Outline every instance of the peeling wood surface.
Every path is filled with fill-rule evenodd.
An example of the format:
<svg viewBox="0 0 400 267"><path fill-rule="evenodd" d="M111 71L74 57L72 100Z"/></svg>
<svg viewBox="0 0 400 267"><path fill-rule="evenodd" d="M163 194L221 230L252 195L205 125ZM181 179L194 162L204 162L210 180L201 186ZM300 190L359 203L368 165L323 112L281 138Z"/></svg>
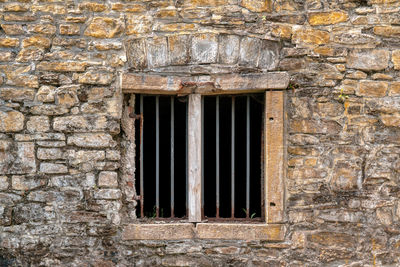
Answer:
<svg viewBox="0 0 400 267"><path fill-rule="evenodd" d="M122 75L121 79L122 89L124 93L168 94L167 95L196 93L208 95L217 94L250 93L262 92L267 89L282 90L287 88L289 81L289 75L285 72L269 72L271 73L253 74L231 74L217 75L187 76L163 75L148 74L126 73Z"/></svg>
<svg viewBox="0 0 400 267"><path fill-rule="evenodd" d="M188 122L188 181L189 185L188 208L188 216L190 222L201 222L201 172L202 174L201 165L201 129L201 95L197 94L190 94L189 97Z"/></svg>
<svg viewBox="0 0 400 267"><path fill-rule="evenodd" d="M284 216L284 152L284 93L281 91L267 91L265 95L265 140L264 144L265 158L265 191L266 201L265 205L266 219L267 223L279 223L283 222Z"/></svg>

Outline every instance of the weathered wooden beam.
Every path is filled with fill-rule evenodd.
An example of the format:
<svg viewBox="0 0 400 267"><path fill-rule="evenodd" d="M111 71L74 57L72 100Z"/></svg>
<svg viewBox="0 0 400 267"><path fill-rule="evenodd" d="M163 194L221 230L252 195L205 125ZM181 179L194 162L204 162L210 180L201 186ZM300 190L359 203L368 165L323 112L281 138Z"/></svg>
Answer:
<svg viewBox="0 0 400 267"><path fill-rule="evenodd" d="M265 205L266 223L281 223L284 219L284 167L284 92L280 91L267 91L265 94L265 139L264 146L265 156L264 160L265 186Z"/></svg>
<svg viewBox="0 0 400 267"><path fill-rule="evenodd" d="M201 139L201 95L197 94L190 94L189 97L188 120L188 181L189 185L188 208L189 215L188 213L189 222L200 222L202 218L201 217L201 176L202 171L201 166Z"/></svg>

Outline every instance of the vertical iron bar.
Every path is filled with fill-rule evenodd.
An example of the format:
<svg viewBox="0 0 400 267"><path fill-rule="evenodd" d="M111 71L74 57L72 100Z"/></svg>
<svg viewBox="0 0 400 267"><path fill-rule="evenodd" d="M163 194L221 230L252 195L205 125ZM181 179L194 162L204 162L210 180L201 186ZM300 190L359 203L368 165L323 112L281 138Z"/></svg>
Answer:
<svg viewBox="0 0 400 267"><path fill-rule="evenodd" d="M170 165L171 171L171 217L174 217L174 170L175 172L174 167L174 98L175 97L171 96L171 115L170 113L171 124L171 167Z"/></svg>
<svg viewBox="0 0 400 267"><path fill-rule="evenodd" d="M186 140L185 153L186 160L185 161L185 166L186 184L186 216L189 216L188 207L188 193L189 189L188 178L188 98L187 98L185 110L186 117L185 124L185 136Z"/></svg>
<svg viewBox="0 0 400 267"><path fill-rule="evenodd" d="M158 219L159 215L159 96L156 96L156 216Z"/></svg>
<svg viewBox="0 0 400 267"><path fill-rule="evenodd" d="M220 150L219 143L219 96L217 96L216 99L216 217L219 218L220 200L220 174L219 169L220 157L220 153L219 148Z"/></svg>
<svg viewBox="0 0 400 267"><path fill-rule="evenodd" d="M143 99L143 95L140 95L140 112L141 116L140 123L140 169L140 193L141 199L140 203L141 203L140 209L142 219L144 216L144 187L143 180L144 182L143 176L144 178L143 159L143 140L144 142L143 133L144 122L143 105L144 107Z"/></svg>
<svg viewBox="0 0 400 267"><path fill-rule="evenodd" d="M231 112L231 217L234 218L234 212L235 208L234 204L235 200L235 99L233 95L232 97Z"/></svg>
<svg viewBox="0 0 400 267"><path fill-rule="evenodd" d="M249 218L250 200L250 98L251 97L247 96L246 103L246 218Z"/></svg>
<svg viewBox="0 0 400 267"><path fill-rule="evenodd" d="M201 100L201 170L202 168L201 177L201 199L202 197L201 204L202 218L204 218L204 98L202 95Z"/></svg>

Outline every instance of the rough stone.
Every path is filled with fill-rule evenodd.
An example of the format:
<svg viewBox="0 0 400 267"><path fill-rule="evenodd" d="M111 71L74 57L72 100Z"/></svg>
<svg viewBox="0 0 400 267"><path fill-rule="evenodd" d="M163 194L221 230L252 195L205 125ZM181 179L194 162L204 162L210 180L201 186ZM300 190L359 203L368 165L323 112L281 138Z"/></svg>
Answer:
<svg viewBox="0 0 400 267"><path fill-rule="evenodd" d="M239 55L239 48L240 40L239 36L235 35L220 35L219 38L219 62L226 64L234 64L238 61Z"/></svg>
<svg viewBox="0 0 400 267"><path fill-rule="evenodd" d="M43 61L37 65L38 70L45 71L67 72L75 71L76 72L82 72L86 70L87 64L86 62L45 62Z"/></svg>
<svg viewBox="0 0 400 267"><path fill-rule="evenodd" d="M24 120L25 118L23 114L17 111L11 111L5 112L0 110L0 132L17 132L22 130L24 126Z"/></svg>
<svg viewBox="0 0 400 267"><path fill-rule="evenodd" d="M31 116L27 122L27 128L28 132L34 133L35 132L45 132L49 131L50 127L49 118L46 116Z"/></svg>
<svg viewBox="0 0 400 267"><path fill-rule="evenodd" d="M168 36L167 41L168 39L168 55L169 63L173 65L182 65L188 63L189 59L190 36L188 35L178 35L174 36Z"/></svg>
<svg viewBox="0 0 400 267"><path fill-rule="evenodd" d="M19 46L19 39L15 38L0 38L0 47L8 48L13 47Z"/></svg>
<svg viewBox="0 0 400 267"><path fill-rule="evenodd" d="M118 185L118 174L115 172L107 171L104 171L100 172L98 180L98 186L101 187L117 187Z"/></svg>
<svg viewBox="0 0 400 267"><path fill-rule="evenodd" d="M388 88L388 84L387 82L375 81L368 81L364 80L360 82L360 86L357 95L365 96L370 97L383 97L387 94Z"/></svg>
<svg viewBox="0 0 400 267"><path fill-rule="evenodd" d="M80 75L79 74L78 82L82 84L104 85L107 85L111 83L114 77L113 73L97 72L90 71Z"/></svg>
<svg viewBox="0 0 400 267"><path fill-rule="evenodd" d="M192 37L192 45L191 49L192 59L193 62L201 64L204 63L215 63L217 59L218 47L218 36L213 34L199 34Z"/></svg>
<svg viewBox="0 0 400 267"><path fill-rule="evenodd" d="M333 11L331 12L325 12L311 13L308 20L311 26L312 25L328 25L335 24L347 21L348 19L348 15L346 12L340 11Z"/></svg>
<svg viewBox="0 0 400 267"><path fill-rule="evenodd" d="M32 101L34 99L35 91L32 89L9 88L3 88L1 89L0 90L0 98L7 100L18 102L28 101Z"/></svg>
<svg viewBox="0 0 400 267"><path fill-rule="evenodd" d="M11 181L12 189L17 190L24 191L31 190L44 185L46 183L44 179L38 179L34 177L22 176L13 175Z"/></svg>
<svg viewBox="0 0 400 267"><path fill-rule="evenodd" d="M67 140L68 145L75 145L79 147L96 148L104 148L109 147L114 145L114 142L111 135L103 133L86 133L82 134L75 134L69 137L68 138L68 142Z"/></svg>
<svg viewBox="0 0 400 267"><path fill-rule="evenodd" d="M37 153L38 160L39 159L44 160L48 160L65 159L64 154L62 150L58 148L38 148Z"/></svg>
<svg viewBox="0 0 400 267"><path fill-rule="evenodd" d="M392 52L392 61L394 65L394 69L397 70L399 70L400 68L400 50L396 50Z"/></svg>
<svg viewBox="0 0 400 267"><path fill-rule="evenodd" d="M319 45L326 44L330 41L330 36L328 32L314 29L296 29L298 30L294 30L294 32L292 36L292 42L298 44L302 43L309 44Z"/></svg>
<svg viewBox="0 0 400 267"><path fill-rule="evenodd" d="M389 52L385 50L371 50L369 51L361 52L353 51L349 54L346 66L349 68L364 70L373 70L377 71L379 70L383 70L388 67L389 56Z"/></svg>
<svg viewBox="0 0 400 267"><path fill-rule="evenodd" d="M256 12L271 12L272 10L272 2L269 0L241 0L241 5L251 11Z"/></svg>
<svg viewBox="0 0 400 267"><path fill-rule="evenodd" d="M9 184L7 176L0 176L0 190L4 190L8 189Z"/></svg>
<svg viewBox="0 0 400 267"><path fill-rule="evenodd" d="M40 172L48 174L59 174L66 173L68 172L68 168L66 165L57 163L41 163L40 166Z"/></svg>
<svg viewBox="0 0 400 267"><path fill-rule="evenodd" d="M85 29L84 35L93 37L98 38L112 38L117 37L121 34L124 29L124 25L120 20L109 17L95 17L90 23L86 30Z"/></svg>

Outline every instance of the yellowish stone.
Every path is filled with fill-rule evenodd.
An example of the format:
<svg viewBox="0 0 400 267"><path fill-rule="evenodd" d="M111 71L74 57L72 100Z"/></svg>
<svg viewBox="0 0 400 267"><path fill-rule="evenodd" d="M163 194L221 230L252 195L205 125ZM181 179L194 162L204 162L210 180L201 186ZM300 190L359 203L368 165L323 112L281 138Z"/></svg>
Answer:
<svg viewBox="0 0 400 267"><path fill-rule="evenodd" d="M123 32L124 28L124 27L123 23L119 20L114 18L102 17L95 17L91 22L85 32L84 35L93 37L98 38L113 38L118 36Z"/></svg>
<svg viewBox="0 0 400 267"><path fill-rule="evenodd" d="M400 50L396 50L392 52L392 61L394 65L394 69L396 70L400 70Z"/></svg>
<svg viewBox="0 0 400 267"><path fill-rule="evenodd" d="M332 12L325 12L311 13L309 16L309 21L310 25L328 25L335 24L347 21L348 19L348 15L346 12L340 11L334 11Z"/></svg>
<svg viewBox="0 0 400 267"><path fill-rule="evenodd" d="M29 47L33 47L31 46L42 48L49 48L51 43L51 39L40 36L33 36L23 40L23 44L22 45L24 48Z"/></svg>
<svg viewBox="0 0 400 267"><path fill-rule="evenodd" d="M16 38L9 38L5 37L7 38L0 38L0 47L15 47L19 45L19 40Z"/></svg>
<svg viewBox="0 0 400 267"><path fill-rule="evenodd" d="M388 84L387 82L375 81L361 81L360 84L358 95L370 97L381 97L385 96L388 90Z"/></svg>
<svg viewBox="0 0 400 267"><path fill-rule="evenodd" d="M24 115L21 113L17 111L10 111L8 112L0 111L0 132L16 132L22 130L24 126Z"/></svg>
<svg viewBox="0 0 400 267"><path fill-rule="evenodd" d="M37 65L37 69L40 70L46 71L67 72L81 72L85 70L86 69L87 63L83 62L48 62L42 61Z"/></svg>
<svg viewBox="0 0 400 267"><path fill-rule="evenodd" d="M242 0L240 5L254 12L271 12L272 10L272 5L271 0Z"/></svg>
<svg viewBox="0 0 400 267"><path fill-rule="evenodd" d="M292 42L297 43L302 43L320 45L329 43L330 37L329 33L328 32L314 29L300 29L295 31L292 37Z"/></svg>
<svg viewBox="0 0 400 267"><path fill-rule="evenodd" d="M400 26L377 26L375 27L374 28L374 33L377 35L379 35L387 37L399 37L400 35Z"/></svg>

